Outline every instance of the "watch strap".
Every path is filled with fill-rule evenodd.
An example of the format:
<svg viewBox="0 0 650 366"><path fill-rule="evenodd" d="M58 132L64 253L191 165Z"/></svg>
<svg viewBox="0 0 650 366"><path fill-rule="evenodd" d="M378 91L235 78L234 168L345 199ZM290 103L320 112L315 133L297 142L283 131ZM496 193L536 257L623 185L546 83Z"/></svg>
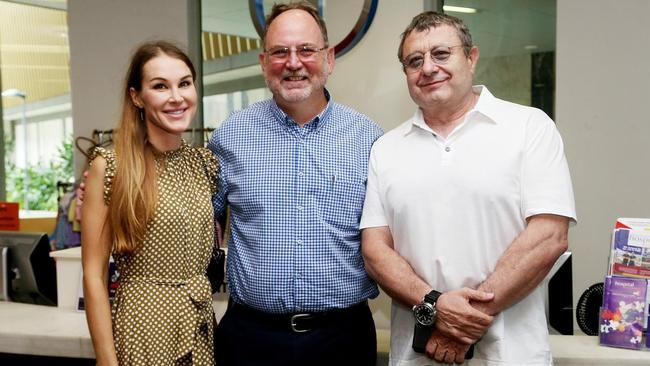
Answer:
<svg viewBox="0 0 650 366"><path fill-rule="evenodd" d="M424 298L424 302L431 303L429 304L435 305L438 299L442 294L441 292L434 290L433 290L426 294Z"/></svg>
<svg viewBox="0 0 650 366"><path fill-rule="evenodd" d="M432 327L424 326L415 321L414 334L413 336L412 347L415 353L424 353L426 349L426 345L428 341L431 336L432 331Z"/></svg>

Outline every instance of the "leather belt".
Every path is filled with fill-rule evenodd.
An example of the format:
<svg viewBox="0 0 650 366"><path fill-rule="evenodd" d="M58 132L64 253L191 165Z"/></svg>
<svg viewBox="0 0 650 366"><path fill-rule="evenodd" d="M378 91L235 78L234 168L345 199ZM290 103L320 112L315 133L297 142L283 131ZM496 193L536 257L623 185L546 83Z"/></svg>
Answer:
<svg viewBox="0 0 650 366"><path fill-rule="evenodd" d="M323 312L281 314L267 313L233 301L231 307L230 311L234 312L241 316L270 327L289 330L295 333L303 333L331 324L343 321L358 316L364 312L368 307L367 300L346 308L333 309Z"/></svg>

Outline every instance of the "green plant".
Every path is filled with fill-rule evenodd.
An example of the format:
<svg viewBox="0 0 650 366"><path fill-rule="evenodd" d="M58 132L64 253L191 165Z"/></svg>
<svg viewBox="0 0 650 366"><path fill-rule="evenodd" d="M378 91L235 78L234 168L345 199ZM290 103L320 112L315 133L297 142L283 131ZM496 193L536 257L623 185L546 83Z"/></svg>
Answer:
<svg viewBox="0 0 650 366"><path fill-rule="evenodd" d="M65 139L59 148L57 157L48 164L40 164L27 167L28 183L28 197L30 210L40 210L57 211L57 182L73 182L74 178L72 157L73 153L73 145L71 139ZM24 202L24 186L25 168L19 168L12 162L7 157L5 163L7 175L6 184L7 200L22 203ZM7 151L7 156L11 154Z"/></svg>

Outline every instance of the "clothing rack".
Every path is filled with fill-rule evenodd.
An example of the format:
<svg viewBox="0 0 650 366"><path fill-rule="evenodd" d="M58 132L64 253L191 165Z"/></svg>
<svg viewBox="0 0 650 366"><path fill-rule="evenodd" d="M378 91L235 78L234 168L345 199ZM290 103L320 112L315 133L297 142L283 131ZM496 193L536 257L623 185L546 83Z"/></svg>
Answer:
<svg viewBox="0 0 650 366"><path fill-rule="evenodd" d="M114 131L113 129L105 130L100 130L94 129L92 133L92 139L98 142L98 144L103 144L104 142L104 136L106 135L110 138L112 135Z"/></svg>
<svg viewBox="0 0 650 366"><path fill-rule="evenodd" d="M75 145L80 152L89 158L89 153L94 148L100 146L106 146L112 144L112 136L115 131L114 129L110 129L104 130L94 129L90 138L84 136L80 136L75 139ZM214 132L215 128L189 128L184 131L184 133L191 133L192 135L191 141L200 141L205 145L209 139L208 133ZM202 134L200 139L194 139L196 133L200 133ZM82 146L80 145L86 142L86 146Z"/></svg>
<svg viewBox="0 0 650 366"><path fill-rule="evenodd" d="M72 192L75 188L75 183L71 182L67 182L57 181L56 185L57 187L57 202L60 202L61 198L67 193L68 193Z"/></svg>
<svg viewBox="0 0 650 366"><path fill-rule="evenodd" d="M92 138L100 144L104 143L105 136L110 137L114 133L114 129L102 130L94 129L92 133ZM206 127L208 128L190 128L185 130L184 133L209 133L214 132L215 128Z"/></svg>

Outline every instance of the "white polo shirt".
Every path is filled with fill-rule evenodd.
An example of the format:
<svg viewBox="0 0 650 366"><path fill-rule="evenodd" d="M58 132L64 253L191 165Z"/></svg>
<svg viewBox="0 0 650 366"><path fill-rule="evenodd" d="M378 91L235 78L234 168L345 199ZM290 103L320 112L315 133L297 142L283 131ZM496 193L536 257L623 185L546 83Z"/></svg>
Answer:
<svg viewBox="0 0 650 366"><path fill-rule="evenodd" d="M484 86L474 86L480 97L476 105L446 139L436 135L425 123L420 109L408 120L376 141L371 151L366 199L360 228L389 226L393 237L395 250L407 260L418 275L435 289L442 292L463 287L475 288L493 272L500 257L526 225L526 218L538 214L554 214L569 217L574 223L576 218L571 180L561 138L552 120L540 110L497 99ZM476 348L474 358L468 365L552 365L541 287L498 315ZM411 347L414 319L410 308L393 300L391 322L391 365L430 365L436 363L424 356L413 352Z"/></svg>

